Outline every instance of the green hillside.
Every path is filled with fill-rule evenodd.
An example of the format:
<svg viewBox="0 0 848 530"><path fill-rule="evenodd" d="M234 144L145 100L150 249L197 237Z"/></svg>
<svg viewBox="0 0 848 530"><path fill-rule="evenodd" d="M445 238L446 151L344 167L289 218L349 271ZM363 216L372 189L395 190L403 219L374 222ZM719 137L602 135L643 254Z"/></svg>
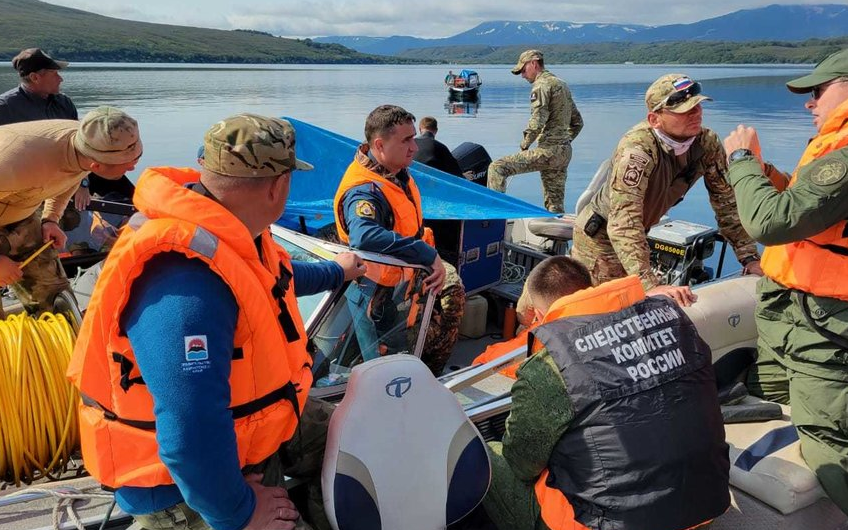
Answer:
<svg viewBox="0 0 848 530"><path fill-rule="evenodd" d="M413 62L403 59L365 55L336 44L321 44L306 40L286 39L255 31L229 31L129 21L98 15L88 12L49 4L35 0L0 0L0 60L7 61L24 48L40 47L55 57L72 61L137 62L258 63L383 63Z"/></svg>
<svg viewBox="0 0 848 530"><path fill-rule="evenodd" d="M813 39L801 42L746 42L742 43L722 42L677 42L644 44L622 43L604 43L573 45L557 45L541 46L548 64L624 63L629 62L641 64L695 64L816 63L827 55L848 47L848 36L834 39ZM457 46L453 47L424 48L405 51L399 56L428 62L448 62L484 64L512 64L528 46Z"/></svg>

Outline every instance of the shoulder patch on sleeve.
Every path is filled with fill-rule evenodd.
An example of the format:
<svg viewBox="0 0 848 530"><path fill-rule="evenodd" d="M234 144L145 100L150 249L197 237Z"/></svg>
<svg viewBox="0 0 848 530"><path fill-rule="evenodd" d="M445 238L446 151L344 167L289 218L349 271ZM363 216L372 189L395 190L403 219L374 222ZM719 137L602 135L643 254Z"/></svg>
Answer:
<svg viewBox="0 0 848 530"><path fill-rule="evenodd" d="M646 166L648 165L649 161L648 157L640 153L630 152L626 168L622 176L622 180L628 187L637 187L641 180Z"/></svg>
<svg viewBox="0 0 848 530"><path fill-rule="evenodd" d="M530 95L530 101L532 102L534 102L538 99L538 95L536 91L532 91Z"/></svg>
<svg viewBox="0 0 848 530"><path fill-rule="evenodd" d="M374 219L376 218L376 214L374 206L367 200L359 200L355 206L355 213L358 217L363 218Z"/></svg>
<svg viewBox="0 0 848 530"><path fill-rule="evenodd" d="M824 186L836 183L843 179L848 172L848 166L842 160L830 160L818 166L810 176L810 180L817 185Z"/></svg>

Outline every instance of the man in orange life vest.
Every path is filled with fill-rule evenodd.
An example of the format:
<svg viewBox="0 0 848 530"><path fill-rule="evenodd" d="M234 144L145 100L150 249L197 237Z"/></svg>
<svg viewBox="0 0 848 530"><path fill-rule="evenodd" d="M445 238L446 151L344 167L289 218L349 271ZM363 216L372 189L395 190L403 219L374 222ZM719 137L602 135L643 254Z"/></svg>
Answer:
<svg viewBox="0 0 848 530"><path fill-rule="evenodd" d="M680 530L700 525L722 514L730 504L728 479L729 459L709 349L681 309L669 297L646 297L638 276L627 276L592 288L589 272L574 259L561 256L545 259L527 278L528 302L541 324L531 332L532 348L537 352L520 366L512 391L512 406L502 443L490 443L493 474L492 486L483 504L488 514L500 529L601 530Z"/></svg>
<svg viewBox="0 0 848 530"><path fill-rule="evenodd" d="M365 142L358 148L353 161L345 172L334 199L334 207L336 227L340 240L354 248L391 255L407 262L431 267L433 272L424 280L424 288L439 293L445 283L446 269L435 248L432 231L424 227L419 189L408 171L418 147L415 141L415 117L399 106L384 105L373 110L365 121ZM377 343L382 328L389 329L404 316L392 307L393 301L382 292L395 286L381 285L377 280L362 278L360 288L349 301L356 324L357 338L365 360L400 349L400 344L387 348Z"/></svg>
<svg viewBox="0 0 848 530"><path fill-rule="evenodd" d="M316 527L323 517L318 477L331 407L306 398L312 383L311 359L296 296L332 289L364 273L362 261L352 253L339 254L335 262L305 263L294 261L272 238L268 226L283 214L294 171L312 168L295 157L295 129L283 120L242 113L219 122L205 134L204 169L161 167L146 169L140 177L133 201L138 209L112 249L94 291L67 374L83 395L80 410L82 451L88 471L103 484L116 489L116 502L145 529L287 530L295 528L301 514L281 486L283 474L311 478L309 515Z"/></svg>
<svg viewBox="0 0 848 530"><path fill-rule="evenodd" d="M832 500L848 514L848 343L848 196L848 48L825 58L810 74L786 83L793 93L811 94L804 106L810 111L819 134L810 141L791 177L763 162L756 130L741 125L723 141L730 160L728 178L735 191L741 223L752 237L767 246L760 265L765 275L758 285L759 299L756 315L759 336L757 364L749 372L748 385L753 393L792 406L791 417L800 437L803 456Z"/></svg>

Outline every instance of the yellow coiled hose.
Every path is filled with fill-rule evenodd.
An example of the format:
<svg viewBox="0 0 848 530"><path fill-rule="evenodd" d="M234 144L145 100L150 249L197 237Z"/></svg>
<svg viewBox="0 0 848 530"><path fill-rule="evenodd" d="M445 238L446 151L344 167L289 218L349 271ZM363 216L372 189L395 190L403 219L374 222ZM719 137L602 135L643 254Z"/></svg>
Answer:
<svg viewBox="0 0 848 530"><path fill-rule="evenodd" d="M78 446L79 434L77 416L78 394L66 378L65 374L72 352L75 335L72 326L63 315L44 313L37 319L25 314L13 315L0 320L0 479L12 482L16 485L45 477L66 465L72 452Z"/></svg>

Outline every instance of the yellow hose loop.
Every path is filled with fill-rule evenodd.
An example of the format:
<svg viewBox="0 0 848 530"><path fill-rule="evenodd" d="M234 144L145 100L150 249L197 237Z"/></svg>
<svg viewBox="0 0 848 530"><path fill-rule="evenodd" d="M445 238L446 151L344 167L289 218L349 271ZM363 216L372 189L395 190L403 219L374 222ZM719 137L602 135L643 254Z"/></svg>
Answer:
<svg viewBox="0 0 848 530"><path fill-rule="evenodd" d="M24 314L12 315L0 321L0 478L18 485L45 477L67 465L70 455L80 442L77 416L78 394L65 376L72 351L75 336L71 325L63 315L44 313L37 319Z"/></svg>

